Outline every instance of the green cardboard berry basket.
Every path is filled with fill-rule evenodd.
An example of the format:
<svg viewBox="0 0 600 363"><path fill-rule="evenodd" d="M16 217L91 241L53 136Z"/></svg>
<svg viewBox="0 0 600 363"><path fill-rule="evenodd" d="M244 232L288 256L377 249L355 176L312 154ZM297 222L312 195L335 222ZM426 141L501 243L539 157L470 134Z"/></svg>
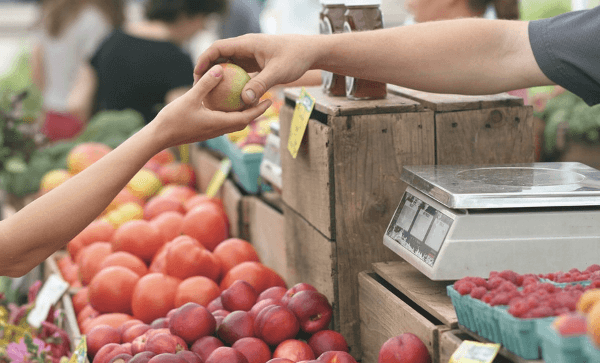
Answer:
<svg viewBox="0 0 600 363"><path fill-rule="evenodd" d="M568 337L561 336L552 325L552 320L544 319L537 324L537 332L541 340L542 357L545 363L579 363L600 362L600 360L593 361L589 359L584 349L584 345L590 343L586 335L580 335Z"/></svg>
<svg viewBox="0 0 600 363"><path fill-rule="evenodd" d="M590 337L586 337L586 338L582 345L585 355L588 359L587 362L591 363L600 362L600 347L596 346L589 338Z"/></svg>
<svg viewBox="0 0 600 363"><path fill-rule="evenodd" d="M263 153L245 153L238 147L228 139L227 135L222 135L218 137L204 141L203 145L222 154L230 159L232 163L231 168L234 180L249 194L257 194L267 189L267 185L262 183L260 176L260 166L263 157Z"/></svg>
<svg viewBox="0 0 600 363"><path fill-rule="evenodd" d="M523 319L515 317L506 310L502 309L498 309L498 320L500 329L502 344L506 349L523 358L533 360L541 358L540 349L541 339L537 331L537 325L546 321L551 321L556 317L543 318Z"/></svg>
<svg viewBox="0 0 600 363"><path fill-rule="evenodd" d="M456 312L459 324L472 331L476 333L479 333L477 328L473 305L474 299L469 295L462 295L455 290L451 284L447 288L447 293L449 297L450 297Z"/></svg>
<svg viewBox="0 0 600 363"><path fill-rule="evenodd" d="M548 279L541 278L538 280L542 283L549 283L555 286L560 288L564 288L568 285L577 285L588 286L593 282L590 280L586 280L570 282L561 283L553 281Z"/></svg>

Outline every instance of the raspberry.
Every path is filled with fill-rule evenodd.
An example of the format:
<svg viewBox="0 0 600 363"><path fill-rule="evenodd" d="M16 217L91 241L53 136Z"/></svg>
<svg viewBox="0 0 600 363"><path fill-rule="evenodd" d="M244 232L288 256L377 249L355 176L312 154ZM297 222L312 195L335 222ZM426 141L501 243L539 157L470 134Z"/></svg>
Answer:
<svg viewBox="0 0 600 363"><path fill-rule="evenodd" d="M521 285L525 287L531 285L535 285L537 284L539 280L537 278L533 277L525 277Z"/></svg>
<svg viewBox="0 0 600 363"><path fill-rule="evenodd" d="M526 299L522 298L517 298L519 299L514 299L510 302L508 312L512 315L516 317L520 317L522 316L530 310L530 308L529 304Z"/></svg>
<svg viewBox="0 0 600 363"><path fill-rule="evenodd" d="M498 292L492 299L490 303L491 306L504 305L508 305L509 301L510 301L511 297L508 292Z"/></svg>
<svg viewBox="0 0 600 363"><path fill-rule="evenodd" d="M491 292L487 292L481 299L481 301L486 302L484 303L490 304L495 294Z"/></svg>
<svg viewBox="0 0 600 363"><path fill-rule="evenodd" d="M555 314L554 310L551 308L547 306L539 306L535 308L531 310L530 310L529 314L531 318L541 318L545 317L554 316Z"/></svg>
<svg viewBox="0 0 600 363"><path fill-rule="evenodd" d="M465 281L459 284L457 284L458 282L453 285L455 285L454 287L458 293L459 292L462 295L466 295L470 293L472 289L476 287L477 286L473 283L469 281Z"/></svg>
<svg viewBox="0 0 600 363"><path fill-rule="evenodd" d="M511 282L516 285L518 280L518 276L520 276L515 272L511 270L505 270L501 272L500 271L499 276Z"/></svg>
<svg viewBox="0 0 600 363"><path fill-rule="evenodd" d="M487 281L483 278L479 277L473 277L471 280L476 286L481 287L485 287L487 291L488 285Z"/></svg>
<svg viewBox="0 0 600 363"><path fill-rule="evenodd" d="M538 285L538 291L543 290L547 291L549 293L553 293L556 289L556 288L553 284L549 283L543 283Z"/></svg>
<svg viewBox="0 0 600 363"><path fill-rule="evenodd" d="M581 272L580 270L576 268L572 268L572 269L568 271L568 272L572 274L577 273L575 274L580 274Z"/></svg>
<svg viewBox="0 0 600 363"><path fill-rule="evenodd" d="M470 296L475 299L480 299L487 293L487 289L485 287L481 286L477 286L471 290Z"/></svg>
<svg viewBox="0 0 600 363"><path fill-rule="evenodd" d="M497 271L491 271L489 275L488 281L489 280L491 279L499 276L499 272Z"/></svg>
<svg viewBox="0 0 600 363"><path fill-rule="evenodd" d="M556 300L557 304L559 305L554 308L567 307L570 311L574 311L576 308L577 299L572 296L569 292L560 292L555 295L555 302Z"/></svg>
<svg viewBox="0 0 600 363"><path fill-rule="evenodd" d="M592 273L598 271L600 271L600 265L596 264L592 264L594 265L590 265L584 272Z"/></svg>
<svg viewBox="0 0 600 363"><path fill-rule="evenodd" d="M506 281L506 280L500 277L493 277L488 280L488 287L490 290L494 290L504 282Z"/></svg>
<svg viewBox="0 0 600 363"><path fill-rule="evenodd" d="M505 281L501 283L497 288L498 291L507 292L517 291L517 286L512 283L513 282L507 281Z"/></svg>
<svg viewBox="0 0 600 363"><path fill-rule="evenodd" d="M589 286L588 284L588 288L591 289L600 288L600 279L596 279L598 280L593 280Z"/></svg>
<svg viewBox="0 0 600 363"><path fill-rule="evenodd" d="M534 283L525 285L522 291L525 294L529 294L534 292L538 290L538 286L537 288L538 283Z"/></svg>

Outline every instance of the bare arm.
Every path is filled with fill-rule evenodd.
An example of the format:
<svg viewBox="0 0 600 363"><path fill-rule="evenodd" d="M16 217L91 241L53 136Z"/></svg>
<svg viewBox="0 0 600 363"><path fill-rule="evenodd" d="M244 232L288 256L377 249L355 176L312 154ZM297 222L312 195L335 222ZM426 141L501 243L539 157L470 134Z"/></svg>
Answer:
<svg viewBox="0 0 600 363"><path fill-rule="evenodd" d="M87 122L91 116L94 100L97 90L97 77L95 71L89 63L85 62L80 66L74 85L68 97L67 104L68 112L76 116L81 120Z"/></svg>
<svg viewBox="0 0 600 363"><path fill-rule="evenodd" d="M31 60L32 80L35 86L41 91L43 91L45 87L45 75L43 63L43 50L41 45L39 42L34 45L31 55Z"/></svg>
<svg viewBox="0 0 600 363"><path fill-rule="evenodd" d="M143 165L154 155L162 149L181 144L199 141L244 128L249 122L263 113L270 105L270 100L242 112L226 113L207 110L202 105L202 99L221 79L222 71L221 67L216 67L216 77L213 69L207 73L191 90L175 100L164 108L153 121L103 158L50 192L40 197L12 216L0 222L0 275L21 276L41 262L55 251L62 247L96 218Z"/></svg>
<svg viewBox="0 0 600 363"><path fill-rule="evenodd" d="M293 82L312 69L322 69L345 75L381 81L429 92L473 94L488 94L526 87L552 84L539 69L530 47L527 22L478 19L459 19L426 23L373 31L330 35L286 36L248 35L216 42L199 57L195 72L196 79L211 65L221 59L229 59L250 71L261 71L247 85L245 91L251 89L258 98L273 85ZM243 94L244 102L251 103L249 95Z"/></svg>

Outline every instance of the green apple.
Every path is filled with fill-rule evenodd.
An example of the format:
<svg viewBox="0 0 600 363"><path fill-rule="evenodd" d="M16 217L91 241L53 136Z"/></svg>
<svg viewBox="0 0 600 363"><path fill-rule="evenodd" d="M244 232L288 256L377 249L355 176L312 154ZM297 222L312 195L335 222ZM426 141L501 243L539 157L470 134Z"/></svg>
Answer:
<svg viewBox="0 0 600 363"><path fill-rule="evenodd" d="M212 110L231 112L232 111L239 111L247 107L241 97L241 93L245 85L250 79L250 77L244 69L232 63L222 63L221 65L223 69L223 77L221 81L205 98L203 102L206 107Z"/></svg>

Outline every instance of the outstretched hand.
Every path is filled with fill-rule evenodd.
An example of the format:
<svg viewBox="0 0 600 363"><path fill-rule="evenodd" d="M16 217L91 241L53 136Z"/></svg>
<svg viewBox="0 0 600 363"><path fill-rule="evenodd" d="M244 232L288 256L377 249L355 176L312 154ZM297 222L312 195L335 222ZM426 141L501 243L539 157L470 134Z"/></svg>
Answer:
<svg viewBox="0 0 600 363"><path fill-rule="evenodd" d="M165 148L182 144L202 141L235 131L241 130L266 111L271 104L271 100L266 100L255 106L240 112L221 112L208 109L201 103L207 94L222 80L223 70L221 66L215 65L194 83L193 88L163 108L152 123L156 123L156 134L162 141Z"/></svg>
<svg viewBox="0 0 600 363"><path fill-rule="evenodd" d="M316 56L313 52L309 51L307 36L297 35L282 35L248 34L239 37L217 41L210 46L198 59L194 72L194 79L197 84L210 67L216 64L228 61L236 64L243 68L249 73L258 72L246 85L242 93L242 99L248 105L253 105L271 88L277 85L290 83L297 80L307 72L314 64Z"/></svg>

